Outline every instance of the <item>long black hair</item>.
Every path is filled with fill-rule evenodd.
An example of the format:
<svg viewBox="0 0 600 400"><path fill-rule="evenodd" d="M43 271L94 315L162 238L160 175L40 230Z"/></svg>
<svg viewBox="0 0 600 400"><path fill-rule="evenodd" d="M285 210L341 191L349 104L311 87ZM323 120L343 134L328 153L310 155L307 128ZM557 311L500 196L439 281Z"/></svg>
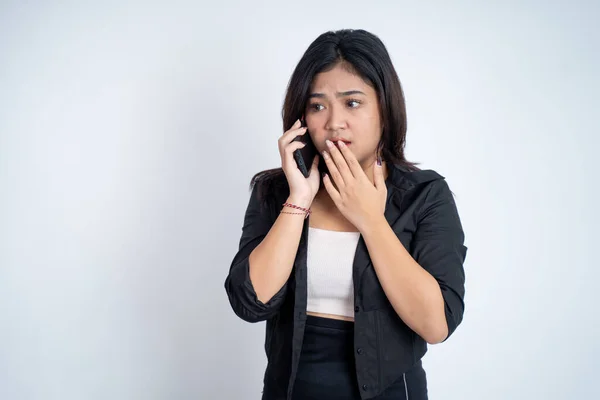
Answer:
<svg viewBox="0 0 600 400"><path fill-rule="evenodd" d="M401 84L386 48L382 41L375 35L364 30L345 29L323 33L312 42L298 63L290 79L282 109L283 131L289 130L297 119L303 116L308 99L310 87L315 76L319 73L328 71L339 65L355 73L375 89L378 97L382 120L383 132L378 150L382 158L388 165L395 164L409 170L418 170L417 164L406 160L404 152L407 124L405 100ZM289 194L289 188L282 167L259 172L251 178L250 189L257 185L257 195L264 203L276 193Z"/></svg>

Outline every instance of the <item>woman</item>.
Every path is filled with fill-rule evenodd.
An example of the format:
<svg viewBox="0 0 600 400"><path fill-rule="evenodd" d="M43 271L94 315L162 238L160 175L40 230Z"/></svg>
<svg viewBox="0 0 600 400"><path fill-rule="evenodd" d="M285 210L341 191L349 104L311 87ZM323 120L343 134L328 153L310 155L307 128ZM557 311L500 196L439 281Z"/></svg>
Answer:
<svg viewBox="0 0 600 400"><path fill-rule="evenodd" d="M429 344L444 342L461 322L464 309L464 235L452 194L444 178L433 170L421 170L404 158L406 126L405 103L401 86L385 46L376 36L359 29L324 33L311 44L292 74L283 108L284 134L278 139L282 168L261 172L251 180L252 192L245 216L238 254L234 256L225 286L232 309L242 319L250 322L267 321L265 347L268 363L264 377L263 400L346 399L427 399L426 375L421 362ZM292 153L305 145L293 139L308 132L320 155L314 158L308 179L299 170ZM298 119L304 115L306 128Z"/></svg>

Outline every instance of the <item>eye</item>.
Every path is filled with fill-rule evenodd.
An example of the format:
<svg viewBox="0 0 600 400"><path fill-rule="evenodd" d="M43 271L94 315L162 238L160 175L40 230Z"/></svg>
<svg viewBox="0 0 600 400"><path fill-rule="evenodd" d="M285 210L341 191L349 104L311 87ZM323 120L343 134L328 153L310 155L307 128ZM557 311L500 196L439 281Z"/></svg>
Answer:
<svg viewBox="0 0 600 400"><path fill-rule="evenodd" d="M311 110L318 111L322 110L324 108L321 104L317 103L313 103L309 105L309 107Z"/></svg>
<svg viewBox="0 0 600 400"><path fill-rule="evenodd" d="M347 105L352 108L357 108L361 103L361 101L352 99L347 102Z"/></svg>

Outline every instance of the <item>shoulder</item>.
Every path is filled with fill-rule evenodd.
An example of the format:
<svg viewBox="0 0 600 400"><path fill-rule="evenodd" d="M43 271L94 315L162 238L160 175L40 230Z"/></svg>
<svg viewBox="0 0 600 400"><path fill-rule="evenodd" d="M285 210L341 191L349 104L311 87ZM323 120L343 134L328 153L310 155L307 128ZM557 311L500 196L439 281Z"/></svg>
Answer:
<svg viewBox="0 0 600 400"><path fill-rule="evenodd" d="M454 202L453 193L450 188L444 175L433 169L415 169L409 170L402 166L394 165L390 170L390 185L395 187L396 191L406 194L400 198L404 198L409 202L415 202L422 205L420 208L427 207L432 204L436 204L442 202Z"/></svg>
<svg viewBox="0 0 600 400"><path fill-rule="evenodd" d="M390 183L395 186L402 188L410 188L417 186L426 185L432 183L436 185L445 185L445 177L435 170L429 169L424 170L416 168L410 169L400 165L392 165L389 169L389 173Z"/></svg>

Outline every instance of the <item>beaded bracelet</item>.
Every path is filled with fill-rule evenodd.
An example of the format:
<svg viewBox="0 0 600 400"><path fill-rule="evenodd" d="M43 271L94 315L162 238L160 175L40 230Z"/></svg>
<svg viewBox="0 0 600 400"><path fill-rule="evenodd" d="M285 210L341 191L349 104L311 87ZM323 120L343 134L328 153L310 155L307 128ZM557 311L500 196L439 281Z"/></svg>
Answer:
<svg viewBox="0 0 600 400"><path fill-rule="evenodd" d="M283 204L283 207L289 207L303 211L305 214L305 218L308 218L312 211L309 209L305 209L307 208L300 207L291 203L287 203L287 202ZM294 214L302 214L300 213L291 213ZM290 212L285 212L281 211L284 213L288 213Z"/></svg>
<svg viewBox="0 0 600 400"><path fill-rule="evenodd" d="M285 214L302 215L306 215L306 213L302 212L291 212L281 211L281 213Z"/></svg>

